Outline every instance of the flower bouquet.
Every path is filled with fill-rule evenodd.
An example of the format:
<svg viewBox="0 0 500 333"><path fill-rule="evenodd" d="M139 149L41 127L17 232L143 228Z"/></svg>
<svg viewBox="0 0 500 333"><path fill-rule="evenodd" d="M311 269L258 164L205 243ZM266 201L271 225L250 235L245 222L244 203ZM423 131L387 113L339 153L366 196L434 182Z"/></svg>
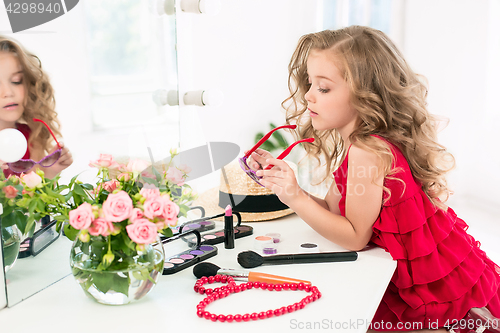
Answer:
<svg viewBox="0 0 500 333"><path fill-rule="evenodd" d="M90 162L90 166L98 168L98 181L96 185L80 184L73 188L73 192L79 193L82 202L74 209L69 212L69 223L64 226L65 235L74 241L70 257L70 262L74 276L88 296L103 304L125 304L140 298L150 291L163 271L163 247L159 239L160 234L166 237L172 236L171 227L176 225L179 217L184 216L189 209L187 204L195 198L190 187L184 183L189 171L187 167L183 168L167 165L158 170L141 160L131 160L124 164L118 163L111 155L101 154L98 160Z"/></svg>
<svg viewBox="0 0 500 333"><path fill-rule="evenodd" d="M35 230L35 222L40 220L47 215L57 216L61 219L67 219L68 213L75 206L68 200L74 195L68 186L60 186L58 183L59 178L49 179L45 179L43 171L37 170L19 176L13 175L6 178L3 172L0 172L0 209L2 238L3 240L4 264L6 271L13 266L18 256L20 243L23 236L31 236ZM66 195L60 194L66 191Z"/></svg>

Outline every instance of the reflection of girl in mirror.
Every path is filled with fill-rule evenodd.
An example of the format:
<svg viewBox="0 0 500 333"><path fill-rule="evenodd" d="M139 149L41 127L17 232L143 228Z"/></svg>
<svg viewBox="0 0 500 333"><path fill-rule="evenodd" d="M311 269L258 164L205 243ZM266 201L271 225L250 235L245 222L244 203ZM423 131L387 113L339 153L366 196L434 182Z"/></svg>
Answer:
<svg viewBox="0 0 500 333"><path fill-rule="evenodd" d="M5 175L25 173L38 168L44 171L46 178L52 178L73 163L72 155L67 148L53 138L50 129L56 137L61 137L60 126L55 109L54 91L47 75L43 70L39 58L28 52L18 43L0 35L0 130L8 128L16 128L23 133L29 143L26 153L20 161L11 164L8 169L4 170ZM48 124L49 130L43 123L32 119L38 119Z"/></svg>
<svg viewBox="0 0 500 333"><path fill-rule="evenodd" d="M299 139L314 137L316 142L304 146L311 155L327 161L327 173L338 167L333 173L333 183L324 199L312 196L300 188L292 170L284 161L273 158L267 151L257 150L248 166L256 170L262 184L273 191L310 226L324 237L348 249L360 251L370 242L388 251L397 262L397 268L373 319L371 329L384 331L425 329L446 332L445 327L468 333L479 322L473 318L483 317L488 332L500 332L499 321L491 316L500 317L500 267L488 258L477 242L466 232L468 225L443 203L449 194L444 175L454 165L454 158L437 142L436 119L427 110L427 88L419 76L412 71L400 52L385 34L372 28L352 26L343 29L309 34L301 38L290 63L290 92L287 121L297 123ZM261 170L270 164L275 166L269 170Z"/></svg>

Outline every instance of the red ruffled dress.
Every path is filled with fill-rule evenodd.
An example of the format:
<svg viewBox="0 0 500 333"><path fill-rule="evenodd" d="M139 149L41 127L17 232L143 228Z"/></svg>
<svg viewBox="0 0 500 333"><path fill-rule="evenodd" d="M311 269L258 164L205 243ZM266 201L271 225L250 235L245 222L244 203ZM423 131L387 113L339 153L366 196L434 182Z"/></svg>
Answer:
<svg viewBox="0 0 500 333"><path fill-rule="evenodd" d="M17 129L25 136L26 140L27 141L28 141L31 130L27 124L23 124L20 123L16 124ZM9 169L4 169L6 170L3 170L5 177L8 177L13 174L14 175L20 175L20 173L17 173ZM27 147L26 152L22 159L29 159L30 157L30 152L29 147Z"/></svg>
<svg viewBox="0 0 500 333"><path fill-rule="evenodd" d="M466 233L468 225L457 216L450 207L446 212L434 206L413 176L404 155L397 147L389 142L394 158L393 166L401 170L393 176L402 180L406 186L397 180L385 179L384 185L391 190L391 198L383 204L379 217L372 226L373 232L371 242L384 249L397 261L397 267L372 322L372 329L379 330L411 330L417 328L436 328L454 324L465 316L472 307L487 307L495 317L500 318L500 268L486 256L473 237ZM348 169L348 155L342 164L334 173L335 180L342 197L339 203L341 214L345 217L345 205Z"/></svg>

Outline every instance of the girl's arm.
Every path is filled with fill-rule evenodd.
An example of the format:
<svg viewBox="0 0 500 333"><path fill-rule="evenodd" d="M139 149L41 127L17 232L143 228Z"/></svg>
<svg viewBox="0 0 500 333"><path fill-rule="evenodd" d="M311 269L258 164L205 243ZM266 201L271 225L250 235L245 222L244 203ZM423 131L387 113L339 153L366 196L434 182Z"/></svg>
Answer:
<svg viewBox="0 0 500 333"><path fill-rule="evenodd" d="M336 189L331 188L325 199L325 204L312 198L298 186L294 173L285 162L275 159L271 159L266 162L276 166L270 170L259 171L258 174L264 176L262 184L274 191L280 199L299 215L303 220L324 237L347 249L356 251L364 248L371 238L372 232L372 226L380 213L383 191L383 174L379 172L379 159L374 154L352 146L349 153L346 204L346 217L341 216L337 207L340 197Z"/></svg>

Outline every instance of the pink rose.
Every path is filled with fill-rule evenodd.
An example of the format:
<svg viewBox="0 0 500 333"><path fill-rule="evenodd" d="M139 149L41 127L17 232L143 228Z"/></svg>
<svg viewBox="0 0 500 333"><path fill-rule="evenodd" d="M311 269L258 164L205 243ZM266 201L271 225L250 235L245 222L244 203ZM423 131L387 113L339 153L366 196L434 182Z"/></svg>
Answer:
<svg viewBox="0 0 500 333"><path fill-rule="evenodd" d="M124 172L120 174L117 177L118 180L121 181L129 181L130 179L130 174L128 172Z"/></svg>
<svg viewBox="0 0 500 333"><path fill-rule="evenodd" d="M144 215L142 210L138 208L134 208L132 211L130 218L129 216L129 220L131 223L135 223L135 221L139 220L144 218Z"/></svg>
<svg viewBox="0 0 500 333"><path fill-rule="evenodd" d="M8 186L7 186L2 189L5 194L6 198L15 198L17 196L18 192L18 191L14 186L10 185Z"/></svg>
<svg viewBox="0 0 500 333"><path fill-rule="evenodd" d="M100 154L99 159L95 161L91 161L88 166L99 168L118 169L119 165L115 160L114 162L113 156L109 154Z"/></svg>
<svg viewBox="0 0 500 333"><path fill-rule="evenodd" d="M157 225L157 230L161 230L165 228L168 225L164 222L166 221L158 221L160 222L155 222L156 227Z"/></svg>
<svg viewBox="0 0 500 333"><path fill-rule="evenodd" d="M158 188L145 188L143 187L140 191L139 193L147 200L147 199L151 199L157 197L159 197L161 193L160 192Z"/></svg>
<svg viewBox="0 0 500 333"><path fill-rule="evenodd" d="M13 174L11 175L6 179L10 181L15 185L18 185L20 182L20 180L18 176Z"/></svg>
<svg viewBox="0 0 500 333"><path fill-rule="evenodd" d="M120 222L130 217L133 208L133 204L132 200L127 193L123 191L118 192L113 194L110 194L102 206L104 215L107 220L113 222Z"/></svg>
<svg viewBox="0 0 500 333"><path fill-rule="evenodd" d="M84 203L75 209L69 212L69 224L76 229L80 230L89 228L94 219L94 215L92 210L92 206L88 203Z"/></svg>
<svg viewBox="0 0 500 333"><path fill-rule="evenodd" d="M101 235L106 237L107 236L115 230L113 223L105 219L101 218L98 218L93 221L91 225L88 229L89 233L93 236L97 236Z"/></svg>
<svg viewBox="0 0 500 333"><path fill-rule="evenodd" d="M157 235L158 235L157 226L153 223L145 219L139 219L134 223L126 226L127 233L132 241L138 244L150 244L156 241Z"/></svg>
<svg viewBox="0 0 500 333"><path fill-rule="evenodd" d="M138 174L145 170L149 165L149 163L143 160L137 159L131 159L128 163L126 167L126 169L128 172L132 172L136 174Z"/></svg>
<svg viewBox="0 0 500 333"><path fill-rule="evenodd" d="M182 164L178 166L178 169L185 173L186 174L191 172L192 170L192 168L185 164Z"/></svg>
<svg viewBox="0 0 500 333"><path fill-rule="evenodd" d="M115 190L120 183L118 180L114 179L109 181L103 183L103 189L111 193L112 192Z"/></svg>
<svg viewBox="0 0 500 333"><path fill-rule="evenodd" d="M166 206L167 206L169 199L165 197L161 196L156 196L158 197L154 197L147 199L144 203L144 216L152 220L156 217L160 218L164 218Z"/></svg>
<svg viewBox="0 0 500 333"><path fill-rule="evenodd" d="M166 174L166 178L171 181L175 184L182 186L184 183L184 176L183 172L174 167L169 167Z"/></svg>
<svg viewBox="0 0 500 333"><path fill-rule="evenodd" d="M177 217L180 211L180 209L178 205L167 198L166 197L167 200L164 209L163 217L165 218L165 222L171 226L175 226L177 223L178 218Z"/></svg>
<svg viewBox="0 0 500 333"><path fill-rule="evenodd" d="M33 171L29 172L31 173L21 175L20 178L23 184L28 188L33 189L37 187L42 187L42 178L37 174Z"/></svg>
<svg viewBox="0 0 500 333"><path fill-rule="evenodd" d="M24 188L22 192L23 196L25 194L27 194L31 197L35 196L34 195L34 193L30 191L26 191Z"/></svg>

